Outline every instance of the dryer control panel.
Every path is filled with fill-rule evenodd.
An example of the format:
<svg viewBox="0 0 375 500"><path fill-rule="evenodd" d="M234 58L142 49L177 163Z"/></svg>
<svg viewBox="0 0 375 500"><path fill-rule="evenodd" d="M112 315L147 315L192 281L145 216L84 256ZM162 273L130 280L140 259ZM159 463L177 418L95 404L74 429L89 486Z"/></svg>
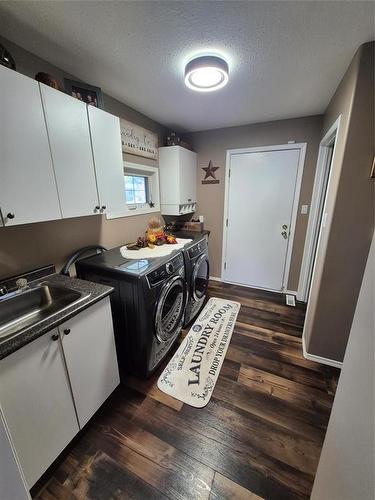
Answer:
<svg viewBox="0 0 375 500"><path fill-rule="evenodd" d="M193 259L199 255L206 252L207 250L207 243L206 239L203 239L194 245L189 248L188 251L190 259Z"/></svg>
<svg viewBox="0 0 375 500"><path fill-rule="evenodd" d="M183 255L180 253L175 257L147 275L148 282L151 287L158 285L159 283L167 280L171 276L175 274L181 274L181 268L183 271L184 265Z"/></svg>

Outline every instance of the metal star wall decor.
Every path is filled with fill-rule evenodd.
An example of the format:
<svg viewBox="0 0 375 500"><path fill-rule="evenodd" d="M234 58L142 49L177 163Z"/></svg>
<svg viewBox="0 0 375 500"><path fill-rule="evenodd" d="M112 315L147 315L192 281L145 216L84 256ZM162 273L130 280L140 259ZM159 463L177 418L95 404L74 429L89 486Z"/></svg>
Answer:
<svg viewBox="0 0 375 500"><path fill-rule="evenodd" d="M205 176L203 180L202 179L202 184L217 184L220 182L216 177L215 172L220 168L218 167L214 167L212 162L210 159L208 166L209 167L202 167L202 170L206 171L205 172ZM212 177L212 179L208 178Z"/></svg>

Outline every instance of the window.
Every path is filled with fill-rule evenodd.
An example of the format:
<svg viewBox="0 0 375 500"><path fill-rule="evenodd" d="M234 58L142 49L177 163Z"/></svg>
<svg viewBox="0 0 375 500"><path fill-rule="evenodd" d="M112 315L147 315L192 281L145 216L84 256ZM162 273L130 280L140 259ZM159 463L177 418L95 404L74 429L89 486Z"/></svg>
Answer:
<svg viewBox="0 0 375 500"><path fill-rule="evenodd" d="M124 209L118 212L106 214L107 219L111 219L128 216L133 216L139 214L144 214L156 212L160 212L159 183L159 169L155 167L127 162L124 162Z"/></svg>
<svg viewBox="0 0 375 500"><path fill-rule="evenodd" d="M145 204L149 202L149 198L148 194L149 190L148 185L148 177L132 174L128 174L124 176L125 186L125 195L126 203L134 205L135 204Z"/></svg>

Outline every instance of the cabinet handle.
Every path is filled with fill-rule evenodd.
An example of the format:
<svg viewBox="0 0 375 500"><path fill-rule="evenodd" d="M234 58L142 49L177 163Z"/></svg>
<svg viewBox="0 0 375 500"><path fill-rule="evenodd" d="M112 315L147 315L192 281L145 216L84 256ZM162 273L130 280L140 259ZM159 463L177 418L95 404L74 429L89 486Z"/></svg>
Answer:
<svg viewBox="0 0 375 500"><path fill-rule="evenodd" d="M191 202L192 200L193 199L188 199L188 202Z"/></svg>
<svg viewBox="0 0 375 500"><path fill-rule="evenodd" d="M51 338L52 338L53 341L57 341L59 337L58 334L53 334Z"/></svg>
<svg viewBox="0 0 375 500"><path fill-rule="evenodd" d="M98 204L96 207L95 205L94 212L95 212L99 210L100 210L100 206Z"/></svg>
<svg viewBox="0 0 375 500"><path fill-rule="evenodd" d="M70 334L71 330L69 329L65 329L64 328L63 333L66 335Z"/></svg>
<svg viewBox="0 0 375 500"><path fill-rule="evenodd" d="M9 213L5 216L9 219L13 219L15 218L15 214L13 213Z"/></svg>
<svg viewBox="0 0 375 500"><path fill-rule="evenodd" d="M106 207L104 204L101 208L102 212L103 211L107 208Z"/></svg>

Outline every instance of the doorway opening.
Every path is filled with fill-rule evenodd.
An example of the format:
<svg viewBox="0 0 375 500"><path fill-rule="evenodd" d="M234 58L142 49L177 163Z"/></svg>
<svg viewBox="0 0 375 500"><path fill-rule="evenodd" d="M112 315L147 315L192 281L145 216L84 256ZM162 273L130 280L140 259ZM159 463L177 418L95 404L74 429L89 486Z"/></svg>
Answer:
<svg viewBox="0 0 375 500"><path fill-rule="evenodd" d="M321 229L325 224L326 217L325 208L325 204L329 183L332 165L335 153L336 138L338 134L341 117L341 114L328 131L320 142L318 158L311 203L303 256L300 275L297 295L297 299L304 302L308 302L316 254L318 248Z"/></svg>

